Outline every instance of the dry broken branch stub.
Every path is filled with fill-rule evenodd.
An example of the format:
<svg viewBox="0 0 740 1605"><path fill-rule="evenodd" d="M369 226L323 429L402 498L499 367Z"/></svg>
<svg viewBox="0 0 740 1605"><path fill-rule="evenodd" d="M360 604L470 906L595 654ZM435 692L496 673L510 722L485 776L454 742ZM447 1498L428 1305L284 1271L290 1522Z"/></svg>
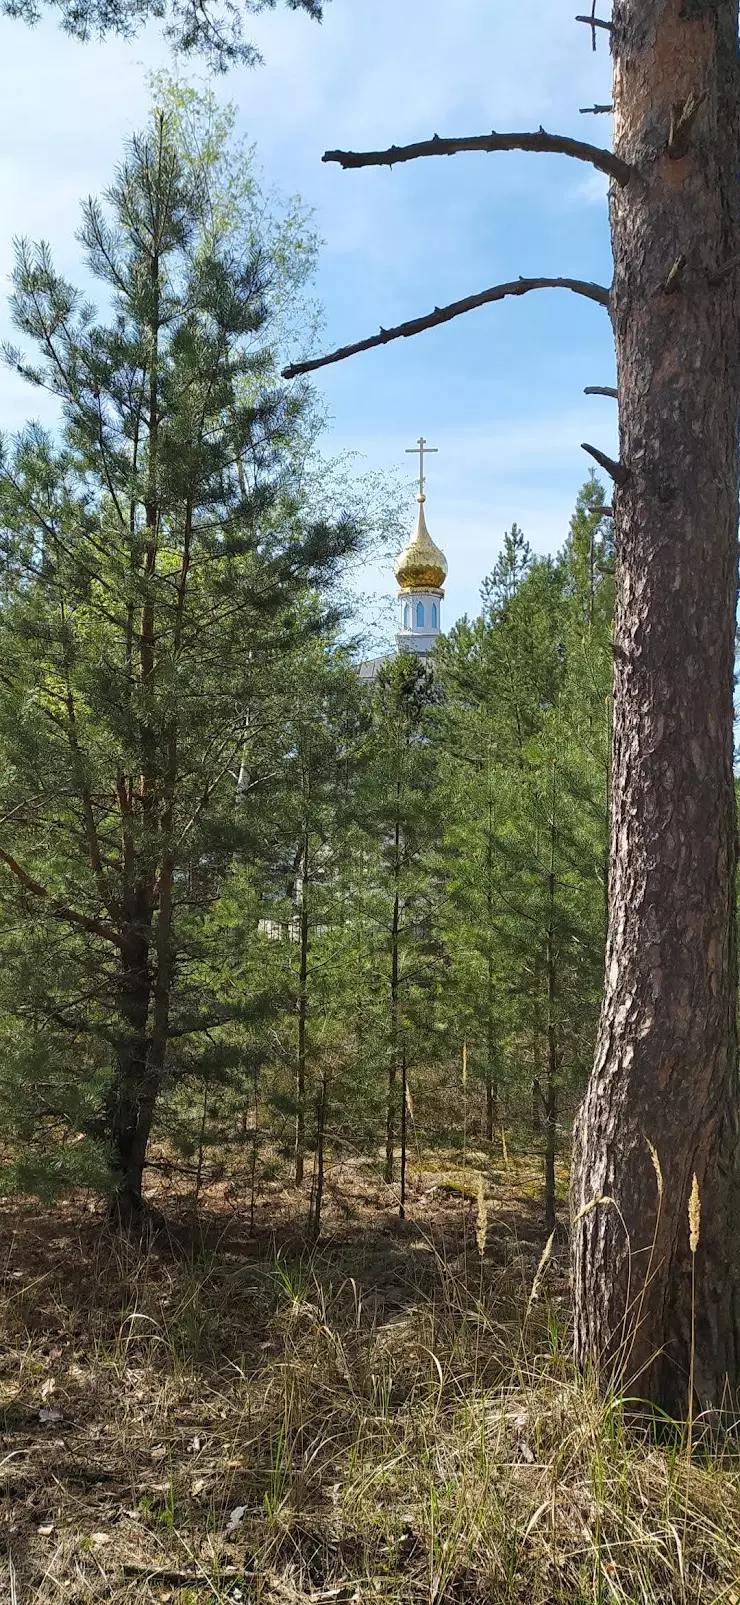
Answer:
<svg viewBox="0 0 740 1605"><path fill-rule="evenodd" d="M565 136L550 134L541 128L537 132L492 133L483 135L443 138L435 134L432 139L378 151L360 152L337 150L324 152L323 162L339 164L344 170L374 166L387 166L432 156L449 156L461 153L493 153L503 151L561 154L591 165L611 177L622 186L628 184L634 169L611 151Z"/></svg>
<svg viewBox="0 0 740 1605"><path fill-rule="evenodd" d="M575 19L579 23L587 25L592 31L593 39L593 46L595 50L595 35L594 30L599 29L612 33L613 25L611 21L599 18L594 15L577 15Z"/></svg>
<svg viewBox="0 0 740 1605"><path fill-rule="evenodd" d="M589 455L604 469L618 486L622 486L626 483L628 476L628 471L625 465L611 458L592 445L584 442L581 448Z"/></svg>
<svg viewBox="0 0 740 1605"><path fill-rule="evenodd" d="M618 399L618 391L616 387L608 386L587 386L584 390L584 395L595 395Z"/></svg>
<svg viewBox="0 0 740 1605"><path fill-rule="evenodd" d="M597 115L606 114L610 114L614 112L614 107L613 103L597 104L592 106L579 108L580 114L592 114Z"/></svg>
<svg viewBox="0 0 740 1605"><path fill-rule="evenodd" d="M707 96L703 93L697 94L692 92L681 107L675 108L672 115L667 147L669 156L675 160L681 159L687 154L694 124L699 111Z"/></svg>
<svg viewBox="0 0 740 1605"><path fill-rule="evenodd" d="M686 257L680 254L675 260L672 265L663 286L664 294L669 295L674 294L678 288L686 265Z"/></svg>
<svg viewBox="0 0 740 1605"><path fill-rule="evenodd" d="M291 379L386 344L400 338L409 338L428 329L436 327L479 307L511 297L521 296L536 290L559 288L567 290L584 297L608 309L610 292L606 287L585 281L562 278L546 278L522 279L496 286L443 307L436 307L432 313L406 322L389 329L381 328L378 334L338 349L322 357L288 366L282 372L282 378Z"/></svg>

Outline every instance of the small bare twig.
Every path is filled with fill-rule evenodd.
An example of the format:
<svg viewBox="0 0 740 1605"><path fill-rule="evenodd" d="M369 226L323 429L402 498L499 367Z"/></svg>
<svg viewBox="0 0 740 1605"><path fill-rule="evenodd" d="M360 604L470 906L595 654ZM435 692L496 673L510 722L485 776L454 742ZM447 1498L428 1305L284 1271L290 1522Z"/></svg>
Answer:
<svg viewBox="0 0 740 1605"><path fill-rule="evenodd" d="M511 297L521 296L535 290L555 288L563 288L585 297L608 309L609 303L609 292L605 287L585 281L557 278L521 279L510 283L499 285L444 307L436 307L433 312L389 329L381 328L378 334L339 349L322 357L290 366L283 370L282 378L290 379L344 360L361 352L383 345L400 338L408 338L430 328L439 326L467 312L487 304Z"/></svg>
<svg viewBox="0 0 740 1605"><path fill-rule="evenodd" d="M692 130L698 113L706 98L706 94L692 92L681 107L675 107L672 113L667 148L670 159L681 159L686 155L689 147Z"/></svg>
<svg viewBox="0 0 740 1605"><path fill-rule="evenodd" d="M173 1587L202 1586L207 1577L203 1571L189 1572L166 1568L154 1568L131 1562L124 1562L122 1568L123 1576L127 1578L139 1578L151 1583L168 1585ZM243 1577L245 1571L233 1567L219 1568L219 1581L232 1580Z"/></svg>
<svg viewBox="0 0 740 1605"><path fill-rule="evenodd" d="M597 115L613 113L615 109L613 103L597 104L592 106L579 108L580 114L593 114Z"/></svg>
<svg viewBox="0 0 740 1605"><path fill-rule="evenodd" d="M592 48L595 53L597 48L596 35L596 30L601 29L611 33L613 30L613 22L595 17L595 0L590 15L577 15L575 19L578 22L586 25L590 28L592 36Z"/></svg>
<svg viewBox="0 0 740 1605"><path fill-rule="evenodd" d="M346 170L374 166L390 166L426 157L455 155L461 153L512 151L560 154L585 162L604 172L623 186L630 182L632 167L611 151L565 136L550 134L541 128L536 132L492 133L478 136L442 138L435 134L432 139L378 151L360 152L337 150L325 152L322 160L327 163L336 163Z"/></svg>
<svg viewBox="0 0 740 1605"><path fill-rule="evenodd" d="M611 458L589 443L582 443L582 449L588 454L607 472L617 485L624 486L628 477L628 470L624 464Z"/></svg>
<svg viewBox="0 0 740 1605"><path fill-rule="evenodd" d="M592 43L592 50L595 54L597 50L597 37L595 19L597 0L592 0L592 4L590 16Z"/></svg>
<svg viewBox="0 0 740 1605"><path fill-rule="evenodd" d="M608 397L614 399L618 399L618 391L616 387L604 386L587 386L584 390L584 395L595 395Z"/></svg>

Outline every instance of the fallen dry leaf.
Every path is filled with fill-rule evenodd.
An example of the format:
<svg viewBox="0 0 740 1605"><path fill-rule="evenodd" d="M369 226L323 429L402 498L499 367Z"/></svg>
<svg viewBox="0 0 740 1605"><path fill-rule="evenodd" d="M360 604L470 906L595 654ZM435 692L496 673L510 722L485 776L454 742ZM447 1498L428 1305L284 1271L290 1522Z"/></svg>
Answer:
<svg viewBox="0 0 740 1605"><path fill-rule="evenodd" d="M227 1534L231 1534L237 1531L243 1520L247 1507L243 1505L239 1505L232 1510L230 1514L226 1529Z"/></svg>

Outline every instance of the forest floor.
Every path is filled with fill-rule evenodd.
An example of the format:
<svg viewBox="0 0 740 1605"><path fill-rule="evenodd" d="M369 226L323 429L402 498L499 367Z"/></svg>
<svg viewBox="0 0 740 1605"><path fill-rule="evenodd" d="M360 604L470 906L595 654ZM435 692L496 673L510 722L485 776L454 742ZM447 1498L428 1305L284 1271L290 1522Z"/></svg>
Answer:
<svg viewBox="0 0 740 1605"><path fill-rule="evenodd" d="M217 1189L201 1196L197 1218L185 1198L159 1193L169 1224L146 1248L109 1233L95 1204L78 1198L50 1209L8 1200L0 1208L0 1598L2 1605L166 1605L367 1605L483 1605L488 1602L535 1605L740 1604L740 1454L735 1446L689 1448L676 1434L660 1447L574 1376L568 1356L567 1235L561 1227L542 1266L541 1160L450 1155L415 1165L405 1221L375 1166L358 1160L331 1174L319 1244L305 1233L306 1200L276 1181L262 1191L251 1235L241 1208Z"/></svg>

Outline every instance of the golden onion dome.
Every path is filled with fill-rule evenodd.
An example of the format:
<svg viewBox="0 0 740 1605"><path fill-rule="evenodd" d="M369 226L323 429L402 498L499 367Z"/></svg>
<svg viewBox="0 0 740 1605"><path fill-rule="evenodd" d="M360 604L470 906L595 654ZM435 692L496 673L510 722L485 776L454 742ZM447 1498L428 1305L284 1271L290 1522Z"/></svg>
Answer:
<svg viewBox="0 0 740 1605"><path fill-rule="evenodd" d="M419 511L416 529L409 544L400 555L395 566L395 572L400 588L405 591L422 590L440 590L449 570L443 553L433 541L427 528L424 511L426 497L422 494L417 497Z"/></svg>

